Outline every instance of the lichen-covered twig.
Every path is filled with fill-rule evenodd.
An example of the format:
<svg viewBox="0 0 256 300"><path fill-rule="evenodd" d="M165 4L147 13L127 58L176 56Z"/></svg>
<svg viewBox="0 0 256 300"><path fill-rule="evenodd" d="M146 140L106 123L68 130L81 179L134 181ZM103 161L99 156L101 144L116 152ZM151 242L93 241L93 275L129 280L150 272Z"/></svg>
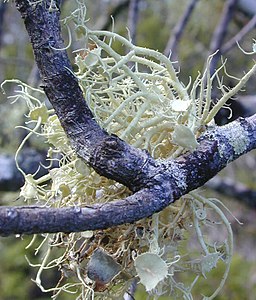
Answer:
<svg viewBox="0 0 256 300"><path fill-rule="evenodd" d="M130 152L124 142L110 138L104 150L98 149L96 155L100 170L101 161L109 160L109 166L115 166L120 164L122 160L130 161L130 171L127 175L127 184L131 189L135 188L139 191L124 199L102 204L88 205L84 207L63 208L59 209L32 206L18 207L0 207L0 234L4 235L22 233L62 232L70 232L108 228L114 226L126 223L131 223L160 211L183 195L201 186L220 171L230 162L256 147L255 131L256 127L256 115L246 119L240 119L229 124L209 131L199 138L200 146L194 152L186 154L174 160L159 162L155 161L145 153L138 151ZM138 164L140 167L133 175L132 172ZM133 182L134 186L130 186L129 180Z"/></svg>
<svg viewBox="0 0 256 300"><path fill-rule="evenodd" d="M35 282L43 292L52 291L54 300L61 292L76 293L82 299L108 299L113 292L116 298L123 296L137 274L147 291L152 291L157 297L167 289L183 298L192 299L192 289L201 274L204 278L222 259L227 264L218 288L207 299L213 299L222 287L226 279L232 254L232 233L229 222L218 206L222 203L214 199L206 199L193 190L201 186L233 160L256 147L255 129L256 125L256 115L245 119L241 118L223 127L214 126L213 119L216 113L229 98L239 91L255 70L255 64L233 89L226 91L218 75L219 70L225 69L224 64L211 75L209 68L213 55L208 59L205 72L186 86L182 83L170 60L157 51L133 45L131 41L113 32L92 30L86 27L86 9L83 2L78 0L79 8L64 20L65 24L71 19L75 21L76 29L85 37L85 48L79 50L75 62L78 68L74 74L60 34L58 1L49 0L32 2L16 0L16 4L25 22L42 79L44 90L54 109L49 109L41 98L43 91L31 88L27 84L17 81L20 87L13 99L24 99L29 109L28 119L31 127L24 127L28 133L18 150L22 147L27 139L33 135L44 139L48 145L49 173L37 179L33 174L25 174L16 161L26 180L19 197L36 204L29 206L0 208L0 235L44 233L35 253L46 250L40 263ZM204 251L194 259L180 253L178 247L185 231L195 231L199 248ZM42 272L56 267L62 273L56 287L45 289L42 283ZM205 237L203 230L216 225L222 224L227 236L221 243L212 242ZM215 77L218 81L223 95L219 102L211 106L212 83ZM188 270L193 273L193 281L185 285L177 282L174 273ZM126 54L114 49L113 43L118 43L127 50ZM57 167L50 170L55 154L59 154ZM209 214L208 210L216 212L216 220ZM28 247L32 246L38 236L33 238ZM133 69L129 68L129 63L133 63ZM61 248L63 253L55 255ZM72 281L68 280L71 272Z"/></svg>
<svg viewBox="0 0 256 300"><path fill-rule="evenodd" d="M147 152L132 147L115 136L109 136L95 121L85 101L77 80L71 72L71 66L64 48L60 33L58 8L50 10L44 5L32 4L28 1L16 1L17 6L25 20L26 27L30 36L35 56L44 84L44 89L55 110L60 122L78 155L91 165L99 174L122 183L135 193L125 199L108 203L76 208L51 209L39 207L1 208L1 222L0 230L1 234L52 232L62 231L67 232L107 228L141 219L161 210L188 192L202 185L222 169L231 161L255 147L255 116L247 119L240 119L224 127L218 127L203 134L199 139L200 146L192 152L179 157L175 160L158 161L153 159ZM156 59L162 59L172 79L172 83L182 99L186 100L188 96L187 92L177 78L175 72L168 59L148 49L146 51ZM92 32L91 39L109 51L120 66L133 77L134 75L129 71L120 57L98 39L103 33L111 38L112 34L108 32ZM118 37L124 44L132 48L135 54L145 53L142 48L134 46L125 39ZM143 92L145 84L134 77ZM213 109L210 113L214 116L215 112ZM37 21L45 22L43 26Z"/></svg>

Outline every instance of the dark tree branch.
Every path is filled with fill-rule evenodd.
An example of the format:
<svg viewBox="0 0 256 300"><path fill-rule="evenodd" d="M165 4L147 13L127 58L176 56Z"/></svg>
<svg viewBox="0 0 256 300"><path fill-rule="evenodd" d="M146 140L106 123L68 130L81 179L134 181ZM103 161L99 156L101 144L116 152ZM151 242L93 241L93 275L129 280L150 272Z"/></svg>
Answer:
<svg viewBox="0 0 256 300"><path fill-rule="evenodd" d="M256 4L255 0L240 0L238 3L238 9L248 16L251 17L255 14L256 14Z"/></svg>
<svg viewBox="0 0 256 300"><path fill-rule="evenodd" d="M125 294L124 296L124 300L135 300L134 295L135 294L138 283L138 279L136 277L132 282L128 290Z"/></svg>
<svg viewBox="0 0 256 300"><path fill-rule="evenodd" d="M3 2L1 3L0 4L0 47L1 49L2 43L3 30L4 20L4 15L6 10L7 4L8 3Z"/></svg>
<svg viewBox="0 0 256 300"><path fill-rule="evenodd" d="M172 52L172 56L174 60L176 60L177 54L177 50L178 44L180 40L185 28L194 9L198 1L199 0L191 0L186 9L184 13L174 28L168 41L166 47L164 51L164 54L168 57Z"/></svg>
<svg viewBox="0 0 256 300"><path fill-rule="evenodd" d="M115 18L114 19L126 9L127 9L128 6L131 0L126 0L119 2L115 7L98 21L96 25L97 25L96 27L102 30L108 30L112 24L113 22L112 18ZM111 19L110 17L111 15L112 17Z"/></svg>
<svg viewBox="0 0 256 300"><path fill-rule="evenodd" d="M77 80L69 70L71 66L65 51L55 49L63 49L63 43L60 35L59 18L59 11L49 11L50 0L31 5L28 1L15 1L24 19L27 30L31 39L35 57L44 85L44 89L56 112L65 131L78 155L94 168L99 174L122 183L135 193L122 200L82 207L66 208L59 209L42 207L1 207L0 212L0 234L5 235L17 233L67 232L102 229L126 223L131 223L160 211L183 195L201 186L227 165L227 163L256 147L256 115L246 119L240 119L226 126L218 127L202 135L199 139L200 146L194 152L185 154L175 160L159 161L155 160L145 151L133 148L115 136L110 136L96 124L91 112L87 106L80 89Z"/></svg>
<svg viewBox="0 0 256 300"><path fill-rule="evenodd" d="M24 185L24 179L22 175L17 168L14 156L8 155L0 155L0 191L16 191ZM32 174L36 173L35 178L38 178L48 173L48 170L40 166L40 164L45 165L49 165L49 161L46 160L46 153L37 151L37 150L30 148L24 148L18 157L18 162L21 169L27 174ZM53 161L52 164L52 168L57 167L57 162Z"/></svg>
<svg viewBox="0 0 256 300"><path fill-rule="evenodd" d="M91 206L55 209L56 208L36 207L2 207L0 210L0 234L5 235L16 233L17 234L25 233L29 234L47 232L71 232L88 230L103 229L126 223L131 223L143 218L151 216L154 212L159 212L179 198L183 195L201 186L220 171L231 161L256 147L256 115L249 118L240 119L222 127L218 127L211 131L207 132L199 139L200 145L196 151L187 154L180 157L175 160L161 162L155 161L151 158L146 161L138 177L143 173L146 178L144 187L132 195L124 199L102 204L96 204ZM127 163L132 162L128 156ZM125 159L121 155L120 160Z"/></svg>
<svg viewBox="0 0 256 300"><path fill-rule="evenodd" d="M234 37L224 44L221 48L221 53L223 54L229 51L235 46L237 45L237 42L241 41L243 37L247 34L253 29L256 27L256 13L253 18L237 33Z"/></svg>
<svg viewBox="0 0 256 300"><path fill-rule="evenodd" d="M33 6L27 1L16 1L17 7L24 19L25 25L29 35L40 74L42 78L44 90L52 105L73 147L76 151L78 155L82 158L101 175L115 180L124 184L134 191L139 189L145 184L146 180L144 174L141 170L147 160L152 160L146 152L132 147L125 143L116 136L109 136L96 122L84 99L76 77L70 71L72 68L65 50L57 50L65 48L60 33L59 17L60 11L50 11L45 5L51 1L44 1L43 4L38 4Z"/></svg>
<svg viewBox="0 0 256 300"><path fill-rule="evenodd" d="M15 163L14 157L12 157L8 155L0 155L0 191L17 191L24 183L24 179L20 172L17 169Z"/></svg>
<svg viewBox="0 0 256 300"><path fill-rule="evenodd" d="M130 3L129 7L128 20L128 27L130 32L130 36L133 44L136 44L136 39L137 27L139 15L139 4L140 0L131 0Z"/></svg>
<svg viewBox="0 0 256 300"><path fill-rule="evenodd" d="M212 59L210 67L210 74L212 75L215 71L217 67L218 62L222 54L220 50L227 32L228 25L230 21L231 20L237 4L238 0L227 0L222 13L221 19L214 32L213 35L210 45L210 53L208 54L212 54L219 50L214 56Z"/></svg>
<svg viewBox="0 0 256 300"><path fill-rule="evenodd" d="M212 179L207 183L207 187L211 188L220 193L233 198L237 199L238 201L243 203L255 209L256 207L256 190L249 189L248 187L243 184L239 182L236 182L228 178L222 178L218 176Z"/></svg>

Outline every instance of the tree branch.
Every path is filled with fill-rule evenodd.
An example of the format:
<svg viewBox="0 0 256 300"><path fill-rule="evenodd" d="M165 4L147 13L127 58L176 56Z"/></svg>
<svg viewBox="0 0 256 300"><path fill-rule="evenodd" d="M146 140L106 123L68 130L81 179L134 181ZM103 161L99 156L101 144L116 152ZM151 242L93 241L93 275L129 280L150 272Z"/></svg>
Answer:
<svg viewBox="0 0 256 300"><path fill-rule="evenodd" d="M232 18L235 8L237 4L238 0L227 0L222 13L221 19L214 32L213 35L210 45L210 55L216 52L216 51L221 49L221 46L226 35L227 29L229 23ZM213 56L210 67L210 74L212 75L215 71L216 70L219 59L222 53L219 51Z"/></svg>
<svg viewBox="0 0 256 300"><path fill-rule="evenodd" d="M3 33L4 17L6 10L7 4L5 2L1 2L3 3L0 3L0 49L2 45Z"/></svg>
<svg viewBox="0 0 256 300"><path fill-rule="evenodd" d="M181 38L183 32L196 5L198 1L199 0L191 0L186 9L184 13L177 24L176 25L167 43L164 53L167 57L172 53L173 58L171 59L176 60L177 54L177 50L178 44Z"/></svg>
<svg viewBox="0 0 256 300"><path fill-rule="evenodd" d="M5 235L18 233L69 232L102 229L126 223L131 223L160 211L183 195L201 186L226 166L229 162L256 147L256 115L246 119L241 118L223 127L218 127L203 134L198 140L200 146L194 152L186 154L174 160L159 161L154 159L145 151L134 148L115 136L110 136L98 126L84 99L76 78L70 70L71 66L66 53L63 49L63 42L60 35L59 16L59 10L49 10L50 0L31 5L29 1L15 1L24 19L27 30L31 39L36 61L44 84L44 89L56 112L65 131L78 155L90 164L99 174L122 183L136 193L122 200L82 207L64 208L59 209L33 206L17 207L1 207L0 212L0 234Z"/></svg>
<svg viewBox="0 0 256 300"><path fill-rule="evenodd" d="M10 155L0 155L0 191L16 191L24 185L24 179L22 175L18 170L15 161L15 157ZM35 178L38 178L48 173L48 170L40 166L40 164L44 165L48 165L49 163L46 158L46 154L42 150L41 152L31 148L26 148L18 155L18 161L19 165L23 171L27 174L35 174L36 172ZM52 163L52 168L57 167L57 164L54 160Z"/></svg>
<svg viewBox="0 0 256 300"><path fill-rule="evenodd" d="M219 176L212 178L207 184L207 187L211 188L220 193L225 195L236 199L240 202L245 204L252 208L256 209L256 190L253 190L249 188L245 185L239 182L234 181L229 178L222 178Z"/></svg>
<svg viewBox="0 0 256 300"><path fill-rule="evenodd" d="M255 13L256 15L256 4L254 0L240 0L238 3L238 7L240 11L241 11L248 16L252 17Z"/></svg>
<svg viewBox="0 0 256 300"><path fill-rule="evenodd" d="M129 5L128 22L128 28L130 32L130 34L131 40L133 44L137 44L136 43L137 27L139 14L139 4L140 0L131 0Z"/></svg>
<svg viewBox="0 0 256 300"><path fill-rule="evenodd" d="M33 206L15 207L2 207L0 210L0 234L5 235L27 233L27 234L49 232L72 232L90 230L103 229L126 223L132 223L162 210L185 194L201 186L220 171L231 161L256 147L256 115L246 119L240 119L229 124L207 132L199 138L200 145L196 151L183 155L175 160L163 161L154 161L152 158L146 161L141 171L147 179L144 187L132 195L124 199L102 204L88 205L84 207L61 208L59 209Z"/></svg>
<svg viewBox="0 0 256 300"><path fill-rule="evenodd" d="M221 48L221 53L223 54L229 51L235 46L237 45L237 41L238 42L247 34L253 29L256 27L256 13L253 18L237 33L234 37L224 44Z"/></svg>
<svg viewBox="0 0 256 300"><path fill-rule="evenodd" d="M103 16L99 18L99 19L95 25L95 27L100 29L103 30L109 30L113 22L113 19L116 19L121 13L127 9L131 0L123 0L118 3L109 11ZM112 16L112 18L109 17Z"/></svg>

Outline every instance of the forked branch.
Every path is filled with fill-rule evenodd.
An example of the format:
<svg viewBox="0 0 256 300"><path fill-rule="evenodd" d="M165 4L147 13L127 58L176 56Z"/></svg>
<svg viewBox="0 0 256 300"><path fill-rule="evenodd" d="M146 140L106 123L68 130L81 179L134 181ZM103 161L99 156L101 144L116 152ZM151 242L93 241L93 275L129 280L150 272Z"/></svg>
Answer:
<svg viewBox="0 0 256 300"><path fill-rule="evenodd" d="M83 207L63 208L58 209L34 206L16 207L1 207L0 212L0 234L5 235L17 233L70 232L108 228L114 226L126 223L131 223L160 211L183 195L201 186L221 170L230 162L256 147L256 115L246 119L240 119L226 126L210 129L198 139L199 147L192 152L188 152L174 160L155 160L145 151L132 147L117 137L108 135L96 122L84 99L76 78L71 71L71 66L60 34L59 15L58 7L51 8L51 1L44 1L42 5L34 4L29 1L16 1L16 5L24 20L34 52L35 57L43 82L45 92L51 103L65 131L78 155L82 158L101 175L119 182L128 187L134 194L124 199L102 204L87 205Z"/></svg>

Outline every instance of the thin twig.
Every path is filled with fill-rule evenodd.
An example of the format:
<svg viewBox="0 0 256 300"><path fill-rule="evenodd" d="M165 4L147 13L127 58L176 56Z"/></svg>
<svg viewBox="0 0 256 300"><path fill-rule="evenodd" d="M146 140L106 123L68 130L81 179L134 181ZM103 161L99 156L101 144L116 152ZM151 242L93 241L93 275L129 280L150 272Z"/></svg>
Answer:
<svg viewBox="0 0 256 300"><path fill-rule="evenodd" d="M227 0L222 13L221 19L214 32L211 40L209 53L210 55L218 51L214 56L212 60L211 59L210 71L210 75L213 75L217 67L217 65L221 55L221 51L217 50L221 49L221 45L222 45L227 32L228 25L232 18L238 0Z"/></svg>
<svg viewBox="0 0 256 300"><path fill-rule="evenodd" d="M126 10L131 0L123 0L125 1L120 1L119 3L103 16L101 16L95 25L95 29L96 28L103 30L107 30L111 27L113 20L114 19L125 10ZM111 15L112 17L112 18L110 17Z"/></svg>
<svg viewBox="0 0 256 300"><path fill-rule="evenodd" d="M129 7L128 20L128 28L130 33L130 37L133 44L136 44L137 27L139 16L139 4L140 0L131 0L130 3Z"/></svg>
<svg viewBox="0 0 256 300"><path fill-rule="evenodd" d="M237 42L241 41L244 37L247 34L253 29L256 27L256 15L254 15L254 16L239 32L232 38L221 47L221 53L223 54L229 51L235 46L237 45Z"/></svg>
<svg viewBox="0 0 256 300"><path fill-rule="evenodd" d="M237 182L228 178L222 178L218 176L219 177L215 177L206 184L206 186L222 194L230 197L235 198L240 202L245 204L252 208L256 209L256 190L253 190L249 188L245 185L239 182Z"/></svg>
<svg viewBox="0 0 256 300"><path fill-rule="evenodd" d="M134 279L131 284L127 292L126 292L124 296L124 300L135 300L134 295L135 294L138 282L138 279Z"/></svg>
<svg viewBox="0 0 256 300"><path fill-rule="evenodd" d="M182 35L187 24L198 1L199 0L191 0L186 9L184 13L174 28L167 43L164 53L167 56L169 56L171 51L172 55L172 59L176 61L177 55L177 48Z"/></svg>
<svg viewBox="0 0 256 300"><path fill-rule="evenodd" d="M55 208L30 206L20 207L0 207L0 234L56 232L74 232L88 230L103 229L127 223L132 223L160 211L189 192L201 186L225 167L228 163L249 151L256 148L255 132L256 128L256 115L245 119L240 119L222 127L217 127L201 135L198 141L198 148L179 157L174 160L155 160L145 151L131 146L113 135L108 135L96 122L87 105L76 78L71 71L72 66L64 49L60 31L59 18L60 13L57 9L49 11L50 0L38 4L38 9L34 9L28 0L16 0L16 4L24 19L32 44L36 61L43 80L43 87L75 151L82 158L99 174L123 184L131 190L133 194L121 200L78 207ZM172 67L168 72L173 73ZM141 48L137 47L138 54Z"/></svg>
<svg viewBox="0 0 256 300"><path fill-rule="evenodd" d="M7 3L3 2L0 5L0 47L1 49L2 41L3 30L4 20L4 15L6 11Z"/></svg>

